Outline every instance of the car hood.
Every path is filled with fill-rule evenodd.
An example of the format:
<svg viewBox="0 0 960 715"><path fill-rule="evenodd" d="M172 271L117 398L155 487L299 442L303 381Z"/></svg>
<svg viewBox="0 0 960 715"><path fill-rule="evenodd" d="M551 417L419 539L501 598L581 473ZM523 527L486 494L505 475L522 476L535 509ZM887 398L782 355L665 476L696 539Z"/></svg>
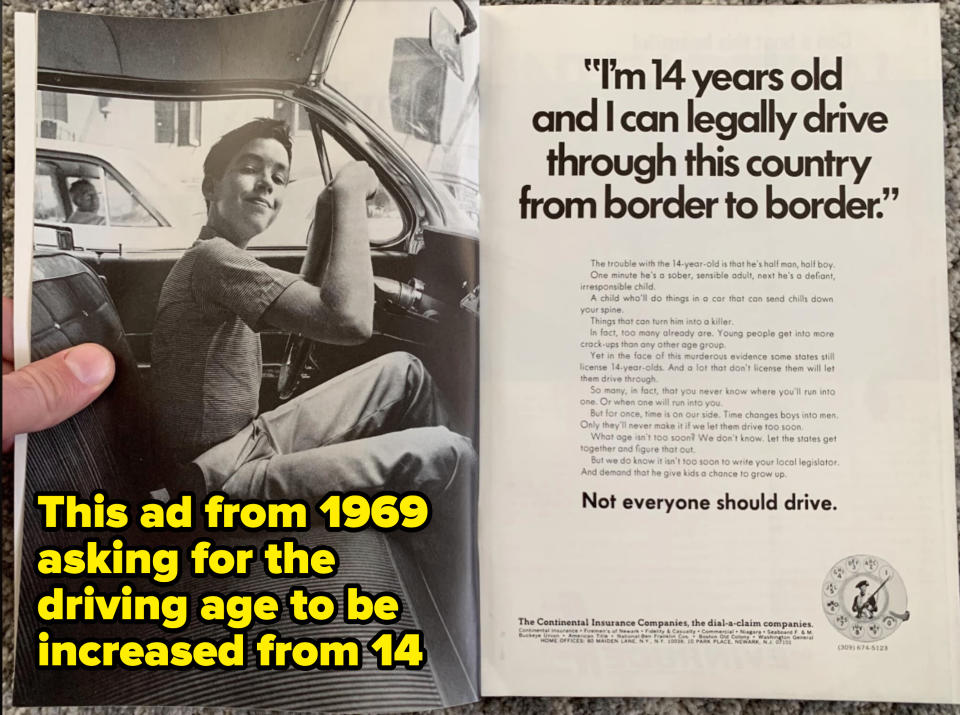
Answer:
<svg viewBox="0 0 960 715"><path fill-rule="evenodd" d="M69 13L39 12L38 70L41 87L70 89L90 86L84 78L116 78L165 83L277 82L281 83L312 84L322 77L353 0L322 0L308 4L262 13L193 20L137 18Z"/></svg>

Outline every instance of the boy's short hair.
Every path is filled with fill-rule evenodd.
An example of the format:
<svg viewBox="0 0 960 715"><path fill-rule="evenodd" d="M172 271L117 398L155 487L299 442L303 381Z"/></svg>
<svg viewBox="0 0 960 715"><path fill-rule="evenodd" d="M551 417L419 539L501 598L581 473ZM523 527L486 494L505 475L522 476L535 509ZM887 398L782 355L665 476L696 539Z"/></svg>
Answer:
<svg viewBox="0 0 960 715"><path fill-rule="evenodd" d="M282 120L266 118L257 118L223 135L210 149L204 161L203 168L204 174L202 187L205 197L212 188L210 182L222 178L230 162L245 144L254 139L261 138L273 139L279 142L286 150L288 161L292 161L292 142L288 125Z"/></svg>

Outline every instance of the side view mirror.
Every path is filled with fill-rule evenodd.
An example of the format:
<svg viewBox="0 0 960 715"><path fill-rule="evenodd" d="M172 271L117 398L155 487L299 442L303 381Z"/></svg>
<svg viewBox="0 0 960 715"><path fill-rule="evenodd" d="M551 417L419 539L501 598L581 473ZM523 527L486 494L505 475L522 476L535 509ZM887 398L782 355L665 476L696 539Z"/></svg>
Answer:
<svg viewBox="0 0 960 715"><path fill-rule="evenodd" d="M427 38L396 38L394 46L389 88L391 119L394 130L411 135L418 139L437 145L441 144L442 112L444 105L448 65L431 49Z"/></svg>
<svg viewBox="0 0 960 715"><path fill-rule="evenodd" d="M430 48L441 58L446 66L462 81L464 77L460 37L454 27L438 8L434 7L430 12L429 35Z"/></svg>
<svg viewBox="0 0 960 715"><path fill-rule="evenodd" d="M477 23L465 0L453 0L463 13L464 27L460 33L436 6L430 12L428 38L397 38L394 43L390 80L390 103L392 124L395 131L411 135L416 138L437 145L442 143L442 129L448 77L448 73L455 75L462 83L464 79L463 57L461 39L477 29Z"/></svg>

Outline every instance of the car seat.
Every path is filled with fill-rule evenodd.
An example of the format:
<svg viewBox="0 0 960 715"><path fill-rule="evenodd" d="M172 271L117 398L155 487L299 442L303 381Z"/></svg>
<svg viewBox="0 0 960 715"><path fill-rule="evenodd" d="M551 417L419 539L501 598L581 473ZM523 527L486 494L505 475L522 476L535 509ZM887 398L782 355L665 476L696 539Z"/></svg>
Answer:
<svg viewBox="0 0 960 715"><path fill-rule="evenodd" d="M41 620L34 603L57 583L76 593L89 582L101 593L116 593L122 583L132 583L136 592L165 590L147 578L40 576L34 568L36 550L42 546L69 548L95 537L106 547L119 532L43 530L35 500L37 492L72 492L86 499L96 489L134 504L150 498L150 490L165 482L163 461L156 456L149 424L149 408L139 371L116 310L102 280L85 262L65 253L37 253L33 262L32 355L35 360L81 342L98 342L111 350L117 359L116 380L96 403L68 421L30 437L26 469L23 545L14 699L16 705L189 705L243 708L341 711L404 710L441 707L477 699L477 638L445 622L411 552L394 538L369 530L355 533L329 532L319 526L300 533L146 532L134 526L119 534L131 546L179 545L186 547L201 535L223 545L260 547L265 541L291 536L306 547L324 545L337 551L341 566L334 577L269 577L257 564L248 578L199 577L185 573L167 590L197 595L206 592L272 592L282 599L295 584L341 597L344 584L360 583L367 592L391 591L400 595L405 606L399 623L346 626L338 617L328 624L294 625L285 613L277 623L255 625L247 632L247 667L241 670L197 669L37 669L39 631L49 631L51 640L102 640L138 638L142 640L224 639L231 634L220 625L202 622L193 615L185 629L172 633L144 623L52 623ZM252 637L265 630L278 630L284 639L357 637L364 644L383 629L423 629L429 658L423 670L378 670L371 652L365 652L361 671L259 670L252 665Z"/></svg>

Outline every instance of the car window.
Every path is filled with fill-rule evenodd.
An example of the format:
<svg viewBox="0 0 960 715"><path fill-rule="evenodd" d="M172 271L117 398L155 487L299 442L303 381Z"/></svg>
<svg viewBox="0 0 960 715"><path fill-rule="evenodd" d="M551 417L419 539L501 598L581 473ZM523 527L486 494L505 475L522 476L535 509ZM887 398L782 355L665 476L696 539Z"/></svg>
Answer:
<svg viewBox="0 0 960 715"><path fill-rule="evenodd" d="M460 20L453 2L413 1L394 3L357 3L353 5L323 82L341 94L387 132L430 179L449 193L474 228L478 228L479 206L479 134L478 33L472 33L461 39L464 77L443 71L429 61L432 50L426 49L431 13L437 9L458 28ZM402 51L405 47L410 54L405 57Z"/></svg>
<svg viewBox="0 0 960 715"><path fill-rule="evenodd" d="M146 250L185 249L193 243L208 214L203 192L203 163L211 148L228 132L253 119L264 116L285 121L292 131L292 159L283 208L270 228L251 242L250 247L304 248L316 201L327 182L312 127L310 109L285 99L270 97L176 102L41 91L42 101L55 98L69 110L54 136L46 136L39 125L35 220L56 223L89 223L106 226L111 230L74 230L77 246L99 250ZM405 217L394 197L382 190L367 203L372 244L389 246L404 235ZM70 187L81 179L91 183L97 208L80 214L70 196ZM328 164L334 173L353 158L336 140L324 134ZM176 118L164 124L160 132L157 128L158 117Z"/></svg>
<svg viewBox="0 0 960 715"><path fill-rule="evenodd" d="M157 227L162 225L120 181L111 171L106 171L106 185L110 225L121 227Z"/></svg>
<svg viewBox="0 0 960 715"><path fill-rule="evenodd" d="M93 162L63 157L38 161L37 179L35 183L39 193L35 199L35 219L81 225L106 225L106 219L103 178L101 167Z"/></svg>
<svg viewBox="0 0 960 715"><path fill-rule="evenodd" d="M284 206L272 226L251 241L249 248L288 246L302 246L306 244L308 230L313 219L316 199L326 184L320 165L316 148L307 149L307 140L312 146L314 138L310 132L302 136L305 112L294 112L289 108L284 108L281 116L285 119L290 116L297 117L296 123L292 125L295 130L293 172L285 191ZM404 219L396 201L381 184L375 195L367 201L367 211L370 240L371 245L377 246L388 245L397 241L403 235ZM328 132L323 132L323 145L332 176L336 175L343 166L356 159ZM283 107L283 102L277 100L274 107ZM308 151L312 154L309 158L301 155Z"/></svg>
<svg viewBox="0 0 960 715"><path fill-rule="evenodd" d="M67 215L63 197L61 194L57 179L58 173L55 165L50 162L38 161L35 177L34 200L35 207L34 216L37 221L52 222L63 222Z"/></svg>
<svg viewBox="0 0 960 715"><path fill-rule="evenodd" d="M386 245L393 242L402 235L404 227L403 217L395 200L381 184L378 188L376 194L367 201L367 214L369 221L370 242L374 245ZM327 151L331 168L334 175L346 164L354 159L329 133L324 133L324 144Z"/></svg>

